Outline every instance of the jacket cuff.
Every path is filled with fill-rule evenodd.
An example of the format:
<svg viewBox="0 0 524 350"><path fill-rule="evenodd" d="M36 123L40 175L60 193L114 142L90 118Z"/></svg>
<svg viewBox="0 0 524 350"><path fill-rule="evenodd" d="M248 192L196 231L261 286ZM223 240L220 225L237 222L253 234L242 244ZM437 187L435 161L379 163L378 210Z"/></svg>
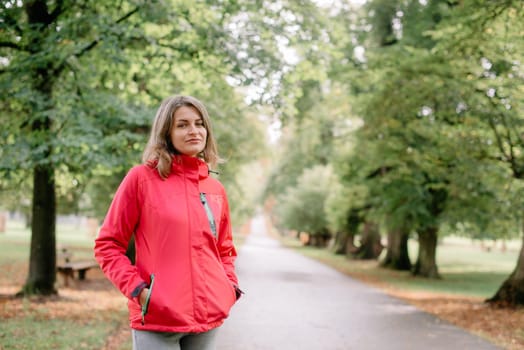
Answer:
<svg viewBox="0 0 524 350"><path fill-rule="evenodd" d="M134 298L138 297L143 289L147 287L147 283L146 282L142 282L132 291L131 296L133 298Z"/></svg>

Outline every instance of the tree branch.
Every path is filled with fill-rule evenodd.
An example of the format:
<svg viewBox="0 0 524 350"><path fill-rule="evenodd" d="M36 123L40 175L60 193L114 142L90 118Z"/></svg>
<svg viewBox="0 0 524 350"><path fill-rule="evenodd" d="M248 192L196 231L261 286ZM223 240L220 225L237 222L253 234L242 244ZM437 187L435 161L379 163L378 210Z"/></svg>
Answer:
<svg viewBox="0 0 524 350"><path fill-rule="evenodd" d="M6 8L4 4L3 4L1 9L2 13L2 24L3 30L8 29L6 30L13 29L18 35L19 36L23 36L24 33L22 29L13 15L12 15L14 11L12 8Z"/></svg>
<svg viewBox="0 0 524 350"><path fill-rule="evenodd" d="M24 48L16 43L7 41L0 41L0 47L5 47L14 49L19 50L24 50Z"/></svg>
<svg viewBox="0 0 524 350"><path fill-rule="evenodd" d="M99 39L95 39L81 50L73 55L76 57L80 57L95 47L100 41ZM139 11L139 7L136 7L136 8L132 10L120 18L114 24L118 24L124 21L130 17L134 14Z"/></svg>
<svg viewBox="0 0 524 350"><path fill-rule="evenodd" d="M115 24L118 24L124 21L139 11L139 7L137 5L137 7L116 21Z"/></svg>
<svg viewBox="0 0 524 350"><path fill-rule="evenodd" d="M522 167L517 162L517 157L515 150L516 146L523 143L521 143L517 135L515 143L511 135L511 128L506 117L506 112L505 114L503 110L499 115L502 121L503 126L505 130L505 139L507 144L509 148L509 162L515 178L522 178L524 174L523 175ZM490 98L489 100L492 106L497 109L501 107L495 102L493 98Z"/></svg>
<svg viewBox="0 0 524 350"><path fill-rule="evenodd" d="M53 22L61 15L63 11L63 7L64 1L62 0L57 0L56 3L54 10L50 13L51 22Z"/></svg>
<svg viewBox="0 0 524 350"><path fill-rule="evenodd" d="M511 156L506 153L504 149L504 147L501 136L497 130L496 125L491 115L488 115L488 123L493 132L496 139L499 150L507 161L512 162L511 157Z"/></svg>
<svg viewBox="0 0 524 350"><path fill-rule="evenodd" d="M64 58L63 60L53 71L55 75L59 74L66 66L67 60L72 56L79 58L91 50L95 47L100 43L100 39L94 39L93 41L85 46L79 51L71 55ZM114 24L118 24L124 21L139 11L139 5L132 10L116 20Z"/></svg>

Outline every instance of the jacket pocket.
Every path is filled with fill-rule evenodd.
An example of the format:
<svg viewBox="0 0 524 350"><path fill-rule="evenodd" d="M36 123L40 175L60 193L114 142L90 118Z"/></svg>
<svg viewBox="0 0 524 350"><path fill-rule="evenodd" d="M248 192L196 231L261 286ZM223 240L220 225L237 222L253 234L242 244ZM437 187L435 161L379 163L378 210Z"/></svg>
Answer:
<svg viewBox="0 0 524 350"><path fill-rule="evenodd" d="M151 297L154 285L155 278L154 274L151 274L150 278L151 280L146 299L144 303L141 308L141 312L142 324L143 326L145 323L145 317L148 311Z"/></svg>

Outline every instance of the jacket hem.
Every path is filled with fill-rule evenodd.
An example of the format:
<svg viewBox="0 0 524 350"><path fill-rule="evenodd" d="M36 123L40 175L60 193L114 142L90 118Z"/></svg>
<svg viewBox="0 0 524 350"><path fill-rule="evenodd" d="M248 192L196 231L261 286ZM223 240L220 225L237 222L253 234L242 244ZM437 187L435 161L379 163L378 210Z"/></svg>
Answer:
<svg viewBox="0 0 524 350"><path fill-rule="evenodd" d="M147 324L143 325L139 322L132 322L130 325L131 328L137 330L157 332L183 333L200 333L209 331L220 326L224 323L224 319L219 321L213 322L206 324L200 324L184 326L167 326L163 325Z"/></svg>

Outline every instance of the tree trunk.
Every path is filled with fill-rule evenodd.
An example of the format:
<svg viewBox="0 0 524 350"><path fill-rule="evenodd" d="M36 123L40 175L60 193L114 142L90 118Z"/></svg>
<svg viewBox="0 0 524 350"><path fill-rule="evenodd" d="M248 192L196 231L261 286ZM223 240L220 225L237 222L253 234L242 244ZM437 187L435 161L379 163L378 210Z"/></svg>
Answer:
<svg viewBox="0 0 524 350"><path fill-rule="evenodd" d="M365 222L360 242L360 245L353 254L352 254L354 258L364 260L377 259L382 251L383 247L380 241L381 237L376 224L369 222Z"/></svg>
<svg viewBox="0 0 524 350"><path fill-rule="evenodd" d="M53 67L55 63L51 58L48 62L44 61L31 71L32 87L35 95L30 117L33 136L31 140L33 150L39 149L35 155L37 162L33 169L33 194L31 226L31 245L28 278L19 295L37 294L46 295L56 294L55 284L56 278L56 236L55 232L56 220L56 199L54 169L54 164L49 160L52 153L52 121L48 114L53 108L53 86L60 72ZM32 54L41 54L46 41L46 34L53 19L48 10L46 1L39 0L23 2L30 27L38 28L38 32L32 32L31 49Z"/></svg>
<svg viewBox="0 0 524 350"><path fill-rule="evenodd" d="M349 236L347 232L342 232L340 231L335 234L335 241L333 247L333 253L337 255L345 255L347 247L347 242L349 238Z"/></svg>
<svg viewBox="0 0 524 350"><path fill-rule="evenodd" d="M354 238L359 226L363 220L358 209L351 209L347 217L345 228L342 232L337 233L334 248L334 253L342 255L350 255L358 249L355 245Z"/></svg>
<svg viewBox="0 0 524 350"><path fill-rule="evenodd" d="M405 229L402 228L397 230L391 230L388 232L387 249L386 256L380 266L397 270L405 270L409 271L412 267L408 252L408 246L409 232Z"/></svg>
<svg viewBox="0 0 524 350"><path fill-rule="evenodd" d="M309 244L307 245L312 246L318 248L325 248L327 245L328 240L329 236L322 232L317 232L313 234L309 234Z"/></svg>
<svg viewBox="0 0 524 350"><path fill-rule="evenodd" d="M418 233L419 245L419 250L417 260L413 270L413 275L430 278L440 278L436 262L437 235L438 229L437 227L430 227L425 230Z"/></svg>
<svg viewBox="0 0 524 350"><path fill-rule="evenodd" d="M522 244L516 267L507 279L503 283L494 296L486 300L487 302L503 306L511 306L524 305L524 233L522 239Z"/></svg>
<svg viewBox="0 0 524 350"><path fill-rule="evenodd" d="M34 168L33 183L33 199L32 222L31 248L30 252L29 273L27 280L20 293L25 295L30 294L34 294L49 295L57 293L54 286L56 279L56 244L55 237L56 215L55 182L53 169L49 167L38 166Z"/></svg>
<svg viewBox="0 0 524 350"><path fill-rule="evenodd" d="M347 255L356 250L354 239L354 234L346 232L338 232L335 237L335 241L333 249L333 253L337 255Z"/></svg>

